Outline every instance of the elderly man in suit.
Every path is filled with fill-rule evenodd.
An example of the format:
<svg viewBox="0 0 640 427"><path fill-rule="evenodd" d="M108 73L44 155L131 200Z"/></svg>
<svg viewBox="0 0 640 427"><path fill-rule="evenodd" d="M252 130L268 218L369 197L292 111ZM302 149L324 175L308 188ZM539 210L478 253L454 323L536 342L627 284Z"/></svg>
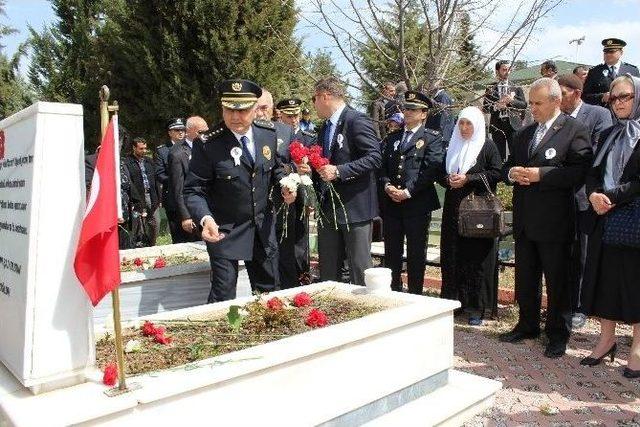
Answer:
<svg viewBox="0 0 640 427"><path fill-rule="evenodd" d="M345 104L345 89L337 78L329 77L319 80L314 87L314 94L312 98L319 117L326 120L318 134L317 142L322 148L323 156L329 160L330 164L323 166L314 177L322 211L324 225L318 231L320 274L322 280L340 280L340 273L346 255L350 269L350 281L358 285L364 285L364 270L372 266L371 254L372 220L378 213L376 171L381 165L380 141L377 139L371 118ZM344 208L333 197L331 192L325 182L331 182L342 202ZM299 165L299 172L308 172L309 168L305 165ZM334 206L336 222L334 222Z"/></svg>
<svg viewBox="0 0 640 427"><path fill-rule="evenodd" d="M192 116L187 119L186 124L186 138L181 142L177 143L171 148L168 158L169 179L168 190L168 201L171 210L176 212L180 221L181 228L176 230L174 243L182 243L200 240L198 229L189 212L185 204L183 192L185 179L187 175L192 154L192 149L194 141L199 137L201 132L208 130L208 126L206 122L202 117L196 116Z"/></svg>
<svg viewBox="0 0 640 427"><path fill-rule="evenodd" d="M500 153L502 160L506 159L507 147L511 150L511 145L513 134L516 130L520 129L526 108L526 101L522 88L509 82L510 66L508 61L501 60L497 62L495 66L497 81L488 86L486 90L483 102L483 111L490 114L490 131L492 138Z"/></svg>
<svg viewBox="0 0 640 427"><path fill-rule="evenodd" d="M586 103L607 107L609 99L609 88L612 81L617 77L628 73L634 76L640 77L640 72L636 66L621 61L623 49L628 43L618 38L607 38L602 41L604 63L598 65L590 69L584 83L584 88L582 98Z"/></svg>
<svg viewBox="0 0 640 427"><path fill-rule="evenodd" d="M205 134L202 142L194 143L192 157L184 190L185 200L192 218L201 228L210 258L212 286L208 302L216 302L235 298L238 273L238 260L244 260L253 291L268 292L279 288L274 210L270 197L272 190L281 192L285 203L291 204L297 195L279 187L279 180L285 175L284 166L277 155L277 139L273 122L256 119L256 102L262 92L261 88L252 81L235 79L222 82L219 87L222 106L223 122Z"/></svg>
<svg viewBox="0 0 640 427"><path fill-rule="evenodd" d="M514 228L516 259L515 276L516 298L520 309L518 323L511 332L501 335L500 339L505 342L516 342L524 339L538 337L540 330L541 283L543 272L546 281L548 303L545 331L549 341L544 354L548 357L555 358L564 355L571 328L571 312L568 279L570 249L575 235L575 191L582 185L592 160L592 150L587 128L577 120L562 113L560 109L562 94L558 82L549 78L541 78L532 84L529 96L529 102L535 123L515 133L513 148L503 170L506 181L513 184Z"/></svg>
<svg viewBox="0 0 640 427"><path fill-rule="evenodd" d="M588 129L592 146L595 152L600 133L612 125L612 119L610 111L606 108L585 103L581 98L583 86L582 80L576 74L565 74L558 77L562 93L561 111L583 123ZM574 328L583 327L587 317L580 311L580 293L582 280L586 259L588 215L589 203L583 185L576 194L576 200L578 212L577 217L577 230L572 257L573 262L570 277L572 310L574 314L572 322Z"/></svg>

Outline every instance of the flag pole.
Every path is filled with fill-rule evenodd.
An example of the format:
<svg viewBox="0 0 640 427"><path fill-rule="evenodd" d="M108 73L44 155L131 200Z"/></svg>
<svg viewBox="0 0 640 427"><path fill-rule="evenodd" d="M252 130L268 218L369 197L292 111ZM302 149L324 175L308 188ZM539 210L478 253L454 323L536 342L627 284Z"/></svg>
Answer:
<svg viewBox="0 0 640 427"><path fill-rule="evenodd" d="M115 287L111 293L112 297L112 304L114 325L115 341L118 369L118 376L119 382L117 390L109 390L110 395L117 395L129 391L126 384L124 351L122 341L121 319L120 312L120 306L119 287ZM109 112L113 111L117 113L117 104L113 106L108 106L109 94L109 88L105 85L101 87L99 94L100 98L101 139L104 138L109 121ZM116 148L116 152L119 152L119 140L115 141ZM119 158L116 158L116 168L119 168ZM120 204L120 196L117 194L117 203Z"/></svg>

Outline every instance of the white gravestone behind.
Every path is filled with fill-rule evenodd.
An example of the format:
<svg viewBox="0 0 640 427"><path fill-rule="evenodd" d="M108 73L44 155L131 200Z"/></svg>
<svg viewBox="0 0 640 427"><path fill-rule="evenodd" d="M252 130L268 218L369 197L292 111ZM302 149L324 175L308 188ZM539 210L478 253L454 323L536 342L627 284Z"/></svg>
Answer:
<svg viewBox="0 0 640 427"><path fill-rule="evenodd" d="M85 368L93 365L95 359L91 318L91 305L74 273L73 264L79 231L85 204L83 134L83 114L81 105L39 102L0 122L0 132L4 132L4 151L0 145L0 362L10 370L22 384L37 392L82 381Z"/></svg>

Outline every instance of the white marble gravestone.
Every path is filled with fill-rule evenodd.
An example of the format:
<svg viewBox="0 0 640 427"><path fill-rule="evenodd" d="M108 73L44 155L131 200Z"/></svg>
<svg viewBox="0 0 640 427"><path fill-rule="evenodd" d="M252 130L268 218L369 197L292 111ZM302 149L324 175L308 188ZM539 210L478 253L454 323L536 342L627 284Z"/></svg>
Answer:
<svg viewBox="0 0 640 427"><path fill-rule="evenodd" d="M83 112L81 105L39 102L0 122L0 362L25 386L36 392L84 380L84 369L94 363L94 352L90 304L73 271L73 261L85 201L84 181Z"/></svg>

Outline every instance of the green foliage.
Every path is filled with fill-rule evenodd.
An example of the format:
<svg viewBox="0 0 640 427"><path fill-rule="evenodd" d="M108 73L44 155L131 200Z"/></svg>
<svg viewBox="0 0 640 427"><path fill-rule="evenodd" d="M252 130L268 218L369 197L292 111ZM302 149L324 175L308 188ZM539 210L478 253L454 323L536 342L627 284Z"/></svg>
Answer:
<svg viewBox="0 0 640 427"><path fill-rule="evenodd" d="M231 305L228 312L227 317L230 327L234 330L239 330L241 326L244 317L240 313L240 306L236 305Z"/></svg>
<svg viewBox="0 0 640 427"><path fill-rule="evenodd" d="M20 46L17 53L10 59L1 51L5 47L2 43L2 37L15 33L16 29L0 23L0 119L4 118L26 107L32 103L33 99L33 94L29 86L18 73L19 60L24 53L24 46ZM0 16L6 16L5 11L5 0L0 0Z"/></svg>
<svg viewBox="0 0 640 427"><path fill-rule="evenodd" d="M158 143L166 138L165 124L170 117L200 114L212 125L220 119L216 87L221 80L229 78L247 78L267 87L275 95L300 92L300 67L289 66L301 58L299 42L292 35L297 21L294 0L249 0L240 2L233 0L51 0L59 19L58 23L39 34L32 30L34 60L30 77L44 99L82 103L92 113L97 108L99 87L105 83L111 88L111 100L117 100L120 107L120 121L134 135L144 135ZM85 126L86 135L97 134L98 119L89 114Z"/></svg>
<svg viewBox="0 0 640 427"><path fill-rule="evenodd" d="M497 186L496 193L497 196L506 211L512 211L513 209L512 199L513 195L513 187L500 182Z"/></svg>

